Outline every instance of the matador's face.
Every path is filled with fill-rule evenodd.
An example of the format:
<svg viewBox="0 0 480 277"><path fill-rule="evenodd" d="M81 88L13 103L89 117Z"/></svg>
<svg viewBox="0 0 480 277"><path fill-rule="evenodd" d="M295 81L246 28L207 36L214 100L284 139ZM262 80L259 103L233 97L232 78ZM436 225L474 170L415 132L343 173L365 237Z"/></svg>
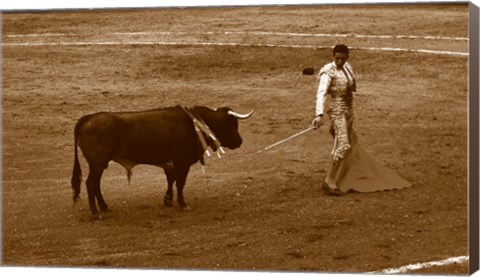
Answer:
<svg viewBox="0 0 480 277"><path fill-rule="evenodd" d="M348 54L344 53L341 53L337 52L335 53L334 54L333 59L337 67L338 68L342 68L347 60L348 60Z"/></svg>

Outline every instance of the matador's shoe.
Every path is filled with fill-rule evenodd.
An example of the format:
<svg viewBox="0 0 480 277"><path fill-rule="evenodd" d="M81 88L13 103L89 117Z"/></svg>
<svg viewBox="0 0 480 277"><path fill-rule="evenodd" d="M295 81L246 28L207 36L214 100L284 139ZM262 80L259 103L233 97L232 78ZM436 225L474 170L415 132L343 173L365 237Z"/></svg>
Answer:
<svg viewBox="0 0 480 277"><path fill-rule="evenodd" d="M329 186L325 181L323 184L323 188L329 192L329 194L336 196L339 196L343 195L343 192L339 189L337 187L333 188Z"/></svg>

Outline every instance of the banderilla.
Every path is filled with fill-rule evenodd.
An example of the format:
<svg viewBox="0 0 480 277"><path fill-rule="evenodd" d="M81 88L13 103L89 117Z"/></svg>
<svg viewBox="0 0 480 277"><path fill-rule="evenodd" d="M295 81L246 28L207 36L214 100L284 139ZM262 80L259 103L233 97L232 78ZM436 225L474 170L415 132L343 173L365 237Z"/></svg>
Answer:
<svg viewBox="0 0 480 277"><path fill-rule="evenodd" d="M258 153L262 152L279 145L297 137L303 134L315 129L313 126L310 126L310 127L297 133L290 136L284 139L266 147L265 148L258 151L257 153Z"/></svg>

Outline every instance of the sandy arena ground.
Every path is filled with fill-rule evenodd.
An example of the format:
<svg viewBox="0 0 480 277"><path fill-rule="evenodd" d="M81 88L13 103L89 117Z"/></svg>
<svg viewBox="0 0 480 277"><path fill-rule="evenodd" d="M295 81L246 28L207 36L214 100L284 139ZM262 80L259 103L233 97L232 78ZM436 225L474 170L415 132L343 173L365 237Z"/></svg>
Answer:
<svg viewBox="0 0 480 277"><path fill-rule="evenodd" d="M9 266L119 267L124 268L241 270L314 272L367 272L468 255L467 188L467 142L468 4L453 5L387 5L187 8L19 13L2 14L3 126L3 264ZM144 165L134 168L132 183L128 185L124 169L112 162L102 178L103 193L111 209L102 220L93 220L89 213L85 186L82 184L82 202L73 208L70 180L73 161L73 128L79 116L100 111L134 111L176 105L213 107L229 106L240 112L257 111L252 118L239 124L244 143L240 149L228 152L222 160L208 158L205 175L198 164L192 167L185 190L186 199L193 209L189 212L162 206L166 183L162 169ZM318 69L331 59L330 46L343 42L352 47L350 61L357 75L358 92L355 96L356 128L361 144L382 163L413 184L410 189L333 197L321 190L333 141L326 127L259 154L258 150L308 127L313 118ZM465 263L423 269L421 273L467 274L469 265ZM302 75L302 69L314 67L315 75ZM88 170L81 155L84 180Z"/></svg>

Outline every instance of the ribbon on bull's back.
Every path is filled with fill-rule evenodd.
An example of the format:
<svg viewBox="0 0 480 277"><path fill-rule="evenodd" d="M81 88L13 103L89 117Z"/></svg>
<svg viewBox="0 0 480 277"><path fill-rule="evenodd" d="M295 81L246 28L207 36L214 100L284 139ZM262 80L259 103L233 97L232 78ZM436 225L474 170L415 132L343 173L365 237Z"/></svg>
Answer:
<svg viewBox="0 0 480 277"><path fill-rule="evenodd" d="M208 157L212 157L208 149L209 146L206 141L204 134L208 137L210 137L215 145L216 149L220 150L224 155L225 152L221 145L219 141L209 127L203 121L200 117L194 115L193 111L189 108L183 107L182 108L188 116L189 115L192 120L196 134L202 146L202 153L206 153ZM202 155L200 158L200 162L202 165L202 171L204 171L204 167L205 163ZM217 150L214 150L219 158L221 158L221 154Z"/></svg>

